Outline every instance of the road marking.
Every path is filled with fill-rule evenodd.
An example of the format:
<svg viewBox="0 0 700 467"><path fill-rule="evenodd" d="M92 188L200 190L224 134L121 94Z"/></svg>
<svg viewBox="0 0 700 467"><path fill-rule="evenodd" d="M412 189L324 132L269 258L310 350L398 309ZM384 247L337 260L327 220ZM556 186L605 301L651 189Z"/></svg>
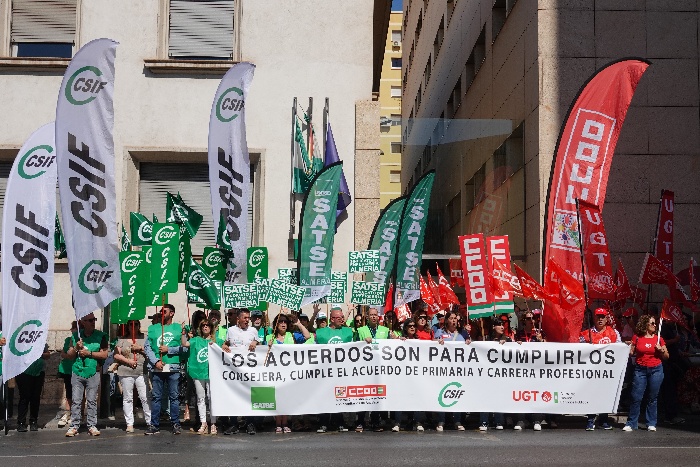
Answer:
<svg viewBox="0 0 700 467"><path fill-rule="evenodd" d="M162 453L152 452L150 453L93 453L71 454L38 454L16 455L0 455L0 458L18 458L41 457L73 457L96 456L130 456L153 455L160 455L164 456L171 455L180 455L177 453Z"/></svg>

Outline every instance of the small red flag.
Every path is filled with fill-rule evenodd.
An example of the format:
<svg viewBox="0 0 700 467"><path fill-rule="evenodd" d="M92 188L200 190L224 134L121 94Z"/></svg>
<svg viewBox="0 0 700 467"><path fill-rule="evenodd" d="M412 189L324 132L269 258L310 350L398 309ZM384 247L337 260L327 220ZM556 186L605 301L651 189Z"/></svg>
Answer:
<svg viewBox="0 0 700 467"><path fill-rule="evenodd" d="M449 260L450 274L450 283L454 286L458 286L464 288L464 283L462 267L461 258L454 258Z"/></svg>
<svg viewBox="0 0 700 467"><path fill-rule="evenodd" d="M543 301L549 299L549 296L542 285L541 285L533 278L518 266L514 263L514 268L520 284L522 295L523 297Z"/></svg>
<svg viewBox="0 0 700 467"><path fill-rule="evenodd" d="M583 285L563 268L552 258L550 258L547 265L547 270L544 283L544 287L548 294L554 299L553 302L558 304L563 308L567 310L571 310L584 301L585 297ZM558 303L555 298L558 297Z"/></svg>
<svg viewBox="0 0 700 467"><path fill-rule="evenodd" d="M427 283L430 290L434 299L435 309L435 313L441 310L443 310L447 303L443 303L442 298L440 294L439 287L434 281L430 272L427 272Z"/></svg>
<svg viewBox="0 0 700 467"><path fill-rule="evenodd" d="M664 301L661 314L661 318L668 321L678 324L689 330L684 316L681 310L674 302L667 297Z"/></svg>
<svg viewBox="0 0 700 467"><path fill-rule="evenodd" d="M436 264L438 276L438 287L440 299L444 305L451 304L459 305L460 303L458 298L454 292L447 279L440 270L439 265Z"/></svg>
<svg viewBox="0 0 700 467"><path fill-rule="evenodd" d="M507 293L512 293L519 296L523 296L523 294L518 277L509 270L506 265L503 264L497 259L493 257L490 271L491 285L495 295L503 295Z"/></svg>
<svg viewBox="0 0 700 467"><path fill-rule="evenodd" d="M615 275L616 292L615 296L617 301L623 301L627 299L633 298L634 294L632 290L627 276L620 258L618 260L618 266Z"/></svg>
<svg viewBox="0 0 700 467"><path fill-rule="evenodd" d="M646 302L647 290L643 288L636 286L630 286L633 293L633 297L632 298L635 303L641 307L645 307L644 306Z"/></svg>
<svg viewBox="0 0 700 467"><path fill-rule="evenodd" d="M689 281L691 292L691 299L693 303L697 302L700 298L700 284L695 280L694 273L694 262L692 258L691 258L689 266Z"/></svg>

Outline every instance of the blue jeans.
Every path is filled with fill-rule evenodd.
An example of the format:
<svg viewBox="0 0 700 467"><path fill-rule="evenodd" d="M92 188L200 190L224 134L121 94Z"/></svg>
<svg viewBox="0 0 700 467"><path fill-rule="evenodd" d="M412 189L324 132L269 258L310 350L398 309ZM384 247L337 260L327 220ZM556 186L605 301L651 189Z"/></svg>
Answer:
<svg viewBox="0 0 700 467"><path fill-rule="evenodd" d="M161 403L164 385L167 384L169 392L170 412L172 426L179 425L179 402L178 385L180 376L180 372L152 372L152 391L151 414L151 424L158 429L160 423Z"/></svg>
<svg viewBox="0 0 700 467"><path fill-rule="evenodd" d="M661 364L655 367L648 367L635 365L631 393L632 402L630 406L629 415L627 425L634 429L638 429L638 424L641 408L641 403L646 390L648 389L647 397L648 401L646 409L646 419L648 426L656 426L657 422L657 400L660 388L664 378L663 366Z"/></svg>
<svg viewBox="0 0 700 467"><path fill-rule="evenodd" d="M494 413L494 420L496 425L503 426L504 424L504 414L502 413ZM480 424L484 424L488 425L490 413L486 412L481 412L480 415Z"/></svg>

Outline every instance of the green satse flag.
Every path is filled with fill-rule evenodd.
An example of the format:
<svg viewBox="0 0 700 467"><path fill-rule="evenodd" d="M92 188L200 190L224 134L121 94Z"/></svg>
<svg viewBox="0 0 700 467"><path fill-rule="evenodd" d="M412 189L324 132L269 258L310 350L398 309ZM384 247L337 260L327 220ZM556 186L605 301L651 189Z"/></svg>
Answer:
<svg viewBox="0 0 700 467"><path fill-rule="evenodd" d="M185 204L181 197L179 195L175 196L168 192L166 194L166 221L169 223L175 223L184 225L187 230L188 235L192 238L196 235L203 221L203 216Z"/></svg>
<svg viewBox="0 0 700 467"><path fill-rule="evenodd" d="M58 259L67 258L67 253L65 240L62 231L57 213L55 217L55 221L54 244L55 250L58 254Z"/></svg>
<svg viewBox="0 0 700 467"><path fill-rule="evenodd" d="M153 223L140 213L134 212L130 212L130 228L132 241L134 246L138 246L151 245L152 239L152 227ZM157 222L156 218L153 222Z"/></svg>
<svg viewBox="0 0 700 467"><path fill-rule="evenodd" d="M383 282L387 288L395 263L399 229L401 218L407 197L403 196L392 201L381 213L375 225L369 244L368 249L373 250L378 250L380 257L380 270L366 273L366 281L371 282Z"/></svg>
<svg viewBox="0 0 700 467"><path fill-rule="evenodd" d="M217 309L220 307L219 298L219 292L212 279L210 279L200 265L193 259L191 259L186 283L186 289L188 293L196 296L205 303L208 308L213 309Z"/></svg>
<svg viewBox="0 0 700 467"><path fill-rule="evenodd" d="M122 252L131 250L132 244L126 231L123 225L122 226L121 247Z"/></svg>
<svg viewBox="0 0 700 467"><path fill-rule="evenodd" d="M396 299L394 303L395 308L420 298L420 269L422 258L424 240L430 202L431 193L436 171L432 170L419 179L406 200L401 222L397 257L396 278Z"/></svg>
<svg viewBox="0 0 700 467"><path fill-rule="evenodd" d="M179 255L179 233L180 227L176 224L153 224L153 241L151 253L151 291L161 293L176 293L178 289Z"/></svg>
<svg viewBox="0 0 700 467"><path fill-rule="evenodd" d="M300 306L303 306L328 295L331 291L331 268L335 231L335 223L342 162L337 162L326 167L316 175L304 200L301 213L299 243L300 247L297 267L298 285L307 289L307 293Z"/></svg>

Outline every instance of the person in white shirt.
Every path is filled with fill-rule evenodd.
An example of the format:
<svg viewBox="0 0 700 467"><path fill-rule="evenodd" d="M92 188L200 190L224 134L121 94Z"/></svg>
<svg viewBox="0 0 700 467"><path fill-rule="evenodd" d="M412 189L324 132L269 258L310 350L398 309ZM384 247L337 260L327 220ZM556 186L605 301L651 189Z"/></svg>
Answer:
<svg viewBox="0 0 700 467"><path fill-rule="evenodd" d="M231 347L238 347L247 348L249 352L254 352L259 342L258 332L254 327L250 326L250 311L242 309L238 312L237 319L237 325L227 328L226 340L222 346L222 350L227 353L231 353ZM253 436L256 432L255 423L257 417L249 417L247 427L247 433ZM238 429L236 425L236 418L232 417L233 424L222 433L228 435L238 433Z"/></svg>

